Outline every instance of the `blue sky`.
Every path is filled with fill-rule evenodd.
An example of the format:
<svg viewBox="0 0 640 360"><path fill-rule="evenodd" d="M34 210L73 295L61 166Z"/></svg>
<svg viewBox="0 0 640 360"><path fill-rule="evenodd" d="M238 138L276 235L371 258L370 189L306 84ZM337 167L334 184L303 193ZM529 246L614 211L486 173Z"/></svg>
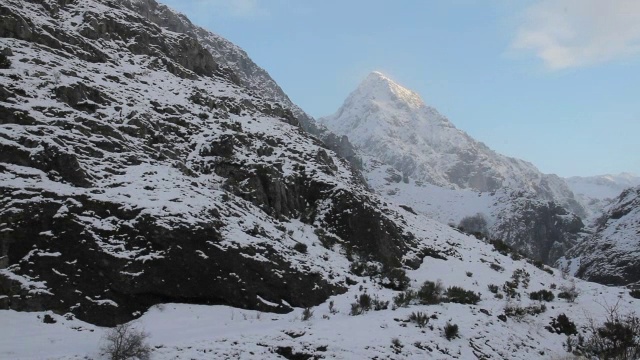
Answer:
<svg viewBox="0 0 640 360"><path fill-rule="evenodd" d="M334 113L346 97L370 71L379 70L421 95L427 104L436 108L461 129L501 153L531 161L544 172L563 176L629 172L640 175L640 0L495 0L399 1L211 0L159 0L185 14L195 23L227 38L241 47L276 80L292 100L313 116L318 117Z"/></svg>

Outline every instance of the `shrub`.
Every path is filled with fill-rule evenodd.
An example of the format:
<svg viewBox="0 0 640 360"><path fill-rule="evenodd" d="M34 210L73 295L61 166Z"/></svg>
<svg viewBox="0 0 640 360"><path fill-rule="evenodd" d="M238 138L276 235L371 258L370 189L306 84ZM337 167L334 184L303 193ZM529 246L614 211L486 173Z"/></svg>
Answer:
<svg viewBox="0 0 640 360"><path fill-rule="evenodd" d="M10 60L4 53L0 52L0 69L7 69L11 67L11 63L12 64Z"/></svg>
<svg viewBox="0 0 640 360"><path fill-rule="evenodd" d="M600 359L640 359L640 319L634 314L629 314L625 316L618 314L617 305L609 310L604 323L599 326L591 324L592 336L586 343L585 348L586 352Z"/></svg>
<svg viewBox="0 0 640 360"><path fill-rule="evenodd" d="M560 334L564 334L568 336L577 334L577 329L575 324L564 314L560 314L557 318L552 318L550 325L545 327L549 332Z"/></svg>
<svg viewBox="0 0 640 360"><path fill-rule="evenodd" d="M500 272L504 271L504 268L501 266L495 263L491 263L490 266L490 268L498 272Z"/></svg>
<svg viewBox="0 0 640 360"><path fill-rule="evenodd" d="M514 304L510 304L505 307L504 311L504 315L515 318L519 320L523 318L527 315L537 315L542 313L546 311L546 305L542 304L523 307Z"/></svg>
<svg viewBox="0 0 640 360"><path fill-rule="evenodd" d="M308 249L307 245L303 243L296 243L293 248L297 251L304 254L307 253Z"/></svg>
<svg viewBox="0 0 640 360"><path fill-rule="evenodd" d="M501 240L497 239L489 241L493 246L495 250L503 255L507 256L511 253L515 252L512 248Z"/></svg>
<svg viewBox="0 0 640 360"><path fill-rule="evenodd" d="M376 311L387 309L389 302L379 300L377 296L372 299L369 294L363 293L358 297L356 302L351 304L350 315L354 316L362 314L372 309Z"/></svg>
<svg viewBox="0 0 640 360"><path fill-rule="evenodd" d="M417 295L415 291L409 289L402 292L400 293L393 298L394 304L398 307L407 307L415 300Z"/></svg>
<svg viewBox="0 0 640 360"><path fill-rule="evenodd" d="M498 285L493 284L489 284L488 287L489 291L492 293L497 294L499 290L499 289Z"/></svg>
<svg viewBox="0 0 640 360"><path fill-rule="evenodd" d="M466 274L467 277L472 277L473 275L473 273L469 271L467 271Z"/></svg>
<svg viewBox="0 0 640 360"><path fill-rule="evenodd" d="M429 317L425 313L421 312L417 311L419 312L412 312L409 317L409 321L416 323L418 327L423 328L427 325L429 321Z"/></svg>
<svg viewBox="0 0 640 360"><path fill-rule="evenodd" d="M102 353L112 360L125 360L135 358L142 360L149 360L151 349L146 343L148 334L140 330L135 329L130 323L126 323L117 326L107 331L103 339L104 344L101 348Z"/></svg>
<svg viewBox="0 0 640 360"><path fill-rule="evenodd" d="M400 353L403 347L403 346L398 338L392 338L391 342L391 346L396 354Z"/></svg>
<svg viewBox="0 0 640 360"><path fill-rule="evenodd" d="M444 334L446 339L450 341L451 339L459 337L459 329L457 324L452 324L448 322L445 325L444 330Z"/></svg>
<svg viewBox="0 0 640 360"><path fill-rule="evenodd" d="M553 292L544 289L539 291L533 292L530 293L530 299L533 300L544 301L549 302L553 301L555 297L553 293Z"/></svg>
<svg viewBox="0 0 640 360"><path fill-rule="evenodd" d="M640 289L636 289L631 291L630 292L630 296L634 297L632 298L640 299Z"/></svg>
<svg viewBox="0 0 640 360"><path fill-rule="evenodd" d="M313 317L313 312L310 307L305 307L302 313L301 320L303 321L307 321Z"/></svg>
<svg viewBox="0 0 640 360"><path fill-rule="evenodd" d="M399 268L393 268L385 273L386 279L382 283L382 285L388 288L399 291L405 290L410 284L410 280L406 273L403 269Z"/></svg>
<svg viewBox="0 0 640 360"><path fill-rule="evenodd" d="M558 298L564 299L568 301L569 302L574 302L579 295L579 291L577 289L574 282L573 284L572 282L571 286L564 286L564 285L560 287L560 293L558 294Z"/></svg>
<svg viewBox="0 0 640 360"><path fill-rule="evenodd" d="M418 291L417 295L418 299L421 304L437 304L442 302L442 295L443 287L440 281L436 282L429 281L425 281L421 287Z"/></svg>
<svg viewBox="0 0 640 360"><path fill-rule="evenodd" d="M475 305L481 300L480 295L468 290L455 286L453 286L448 288L445 294L446 297L449 302L464 304L471 304Z"/></svg>
<svg viewBox="0 0 640 360"><path fill-rule="evenodd" d="M372 307L374 311L386 310L388 308L389 302L390 301L385 301L379 300L377 296L375 296L371 303L372 303Z"/></svg>
<svg viewBox="0 0 640 360"><path fill-rule="evenodd" d="M530 281L530 274L523 269L517 269L513 272L512 276L513 282L514 283L516 288L518 287L521 282L523 287L523 288L527 289Z"/></svg>
<svg viewBox="0 0 640 360"><path fill-rule="evenodd" d="M462 219L459 224L458 227L460 230L468 234L474 235L478 238L483 238L488 234L487 221L484 215L478 212L475 216L468 216Z"/></svg>

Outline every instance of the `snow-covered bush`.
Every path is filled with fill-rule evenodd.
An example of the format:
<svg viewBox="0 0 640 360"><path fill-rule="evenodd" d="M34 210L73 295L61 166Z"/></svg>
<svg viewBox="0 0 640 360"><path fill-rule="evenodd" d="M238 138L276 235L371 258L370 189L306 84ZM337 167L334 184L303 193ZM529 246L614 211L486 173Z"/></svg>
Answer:
<svg viewBox="0 0 640 360"><path fill-rule="evenodd" d="M130 359L147 360L150 358L151 348L146 342L148 335L147 333L134 327L131 323L126 323L117 326L107 331L103 339L103 345L100 351L111 360L126 360Z"/></svg>
<svg viewBox="0 0 640 360"><path fill-rule="evenodd" d="M554 300L555 296L554 295L551 291L543 289L543 290L536 291L529 294L531 300L535 300L542 301L550 302Z"/></svg>
<svg viewBox="0 0 640 360"><path fill-rule="evenodd" d="M456 286L451 286L453 287L449 287L445 293L446 300L449 302L464 304L471 304L476 305L481 299L480 295L475 293L472 291L466 290L460 287Z"/></svg>
<svg viewBox="0 0 640 360"><path fill-rule="evenodd" d="M452 324L448 322L445 325L444 330L444 334L446 339L449 340L459 337L459 328L457 324Z"/></svg>
<svg viewBox="0 0 640 360"><path fill-rule="evenodd" d="M425 313L419 311L417 312L413 312L410 314L408 319L419 327L422 328L426 326L428 324L429 320L429 316Z"/></svg>
<svg viewBox="0 0 640 360"><path fill-rule="evenodd" d="M417 293L418 301L422 304L428 305L429 304L438 304L442 302L442 298L443 286L440 281L435 282L429 281L425 281Z"/></svg>
<svg viewBox="0 0 640 360"><path fill-rule="evenodd" d="M396 307L407 307L416 299L417 295L415 291L413 290L409 289L402 292L400 293L393 298L394 303Z"/></svg>
<svg viewBox="0 0 640 360"><path fill-rule="evenodd" d="M585 345L585 352L594 357L600 359L618 359L623 360L640 359L640 318L633 314L621 315L618 311L617 305L607 309L608 313L604 322L598 326L592 322L591 328L592 332L592 336L587 341Z"/></svg>

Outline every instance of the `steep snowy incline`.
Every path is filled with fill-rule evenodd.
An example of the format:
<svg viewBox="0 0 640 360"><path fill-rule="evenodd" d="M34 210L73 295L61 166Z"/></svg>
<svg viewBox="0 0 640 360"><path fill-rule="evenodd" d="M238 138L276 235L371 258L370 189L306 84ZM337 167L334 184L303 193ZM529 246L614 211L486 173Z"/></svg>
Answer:
<svg viewBox="0 0 640 360"><path fill-rule="evenodd" d="M435 109L426 105L418 94L403 87L379 72L373 72L348 97L342 106L334 115L320 119L320 122L336 133L345 135L365 153L393 166L407 176L439 186L454 189L471 189L481 191L492 191L503 188L509 188L533 192L543 199L556 201L581 216L583 209L575 200L572 192L558 176L542 174L530 163L498 154L458 129Z"/></svg>
<svg viewBox="0 0 640 360"><path fill-rule="evenodd" d="M0 308L24 311L50 310L63 314L68 312L90 323L110 325L138 317L148 306L167 301L226 305L277 312L291 311L293 306L317 305L332 295L346 291L351 262L367 262L380 267L380 276L401 266L417 267L430 247L428 239L412 235L403 218L403 210L382 206L383 201L368 191L348 163L300 128L291 110L244 87L232 70L219 64L196 38L161 27L121 4L125 1L93 0L69 2L8 0L0 2L0 41L4 68L0 70Z"/></svg>

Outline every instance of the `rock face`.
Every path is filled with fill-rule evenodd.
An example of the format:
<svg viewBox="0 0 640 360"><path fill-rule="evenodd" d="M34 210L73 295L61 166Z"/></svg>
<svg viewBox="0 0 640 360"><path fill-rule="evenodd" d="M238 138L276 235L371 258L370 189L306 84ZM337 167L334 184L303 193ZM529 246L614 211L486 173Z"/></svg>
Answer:
<svg viewBox="0 0 640 360"><path fill-rule="evenodd" d="M220 36L193 24L183 15L173 11L165 5L159 4L152 0L122 0L122 4L156 24L171 31L186 34L195 39L206 48L216 61L231 70L237 77L237 81L250 92L263 98L278 103L291 110L294 116L305 131L321 139L326 146L348 161L357 169L361 169L361 160L357 157L353 147L347 138L338 136L329 131L326 127L318 125L314 119L293 103L280 87L263 68L254 63L244 50Z"/></svg>
<svg viewBox="0 0 640 360"><path fill-rule="evenodd" d="M2 47L9 48L11 66L0 74L0 308L69 312L92 323L109 325L135 318L151 304L169 301L227 305L278 312L290 311L292 306L311 306L345 290L350 265L344 254L353 261L369 262L385 269L421 263L427 242L409 232L401 210L384 206L353 171L352 166L299 127L299 114L285 103L258 93L266 84L247 85L250 76L220 63L221 57L210 52L213 45L194 37L186 20L152 1L89 0L85 1L9 0L0 3ZM334 137L334 147L349 147L345 139Z"/></svg>
<svg viewBox="0 0 640 360"><path fill-rule="evenodd" d="M640 285L640 186L626 190L604 209L603 215L597 220L594 229L594 233L586 237L567 253L566 259L570 259L578 277L605 284L618 285Z"/></svg>

